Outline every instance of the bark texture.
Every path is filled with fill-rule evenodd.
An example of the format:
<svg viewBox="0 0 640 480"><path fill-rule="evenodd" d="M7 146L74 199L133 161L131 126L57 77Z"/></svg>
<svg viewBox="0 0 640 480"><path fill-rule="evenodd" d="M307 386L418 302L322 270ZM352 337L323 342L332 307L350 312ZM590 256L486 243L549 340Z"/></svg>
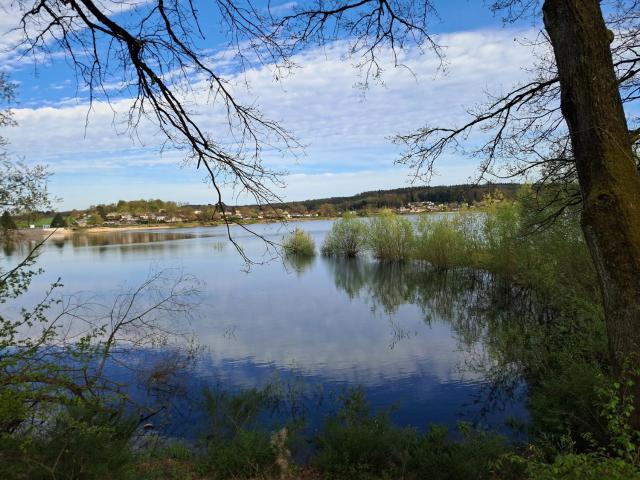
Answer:
<svg viewBox="0 0 640 480"><path fill-rule="evenodd" d="M543 8L545 26L553 46L561 87L561 109L569 128L584 205L582 225L598 274L603 298L608 339L615 373L620 374L626 361L640 368L640 175L636 167L629 133L618 88L610 49L611 33L606 27L598 0L545 0ZM635 412L632 421L634 427L640 429L640 378L636 378L634 393Z"/></svg>

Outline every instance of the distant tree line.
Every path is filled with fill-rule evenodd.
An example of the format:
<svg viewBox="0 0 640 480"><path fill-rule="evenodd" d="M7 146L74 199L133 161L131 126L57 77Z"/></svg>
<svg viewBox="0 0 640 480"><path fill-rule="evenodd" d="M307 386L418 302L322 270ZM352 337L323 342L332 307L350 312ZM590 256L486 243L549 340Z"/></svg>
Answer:
<svg viewBox="0 0 640 480"><path fill-rule="evenodd" d="M447 204L462 203L473 204L481 201L488 195L493 193L497 190L501 192L505 198L513 198L522 184L512 183L498 184L434 186L409 187L387 190L370 191L347 197L334 197L281 204L274 204L275 208L287 208L293 211L301 209L308 211L349 211L376 210L384 208L399 208L413 202L433 202L437 204Z"/></svg>

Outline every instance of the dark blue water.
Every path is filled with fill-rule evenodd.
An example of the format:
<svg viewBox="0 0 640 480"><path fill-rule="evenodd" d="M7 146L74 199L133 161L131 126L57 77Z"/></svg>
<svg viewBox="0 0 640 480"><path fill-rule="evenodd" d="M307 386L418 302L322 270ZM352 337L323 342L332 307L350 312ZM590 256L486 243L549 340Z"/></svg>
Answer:
<svg viewBox="0 0 640 480"><path fill-rule="evenodd" d="M169 230L157 230L78 235L48 243L37 263L46 272L36 278L24 302L34 302L52 281L61 276L64 294L78 293L79 297L106 306L121 292L136 287L152 273L169 269L172 275L190 275L199 281L199 292L187 315L162 314L173 330L192 335L199 347L195 360L182 363L170 376L174 387L158 392L142 381L140 371L153 372L177 351L184 351L182 343L187 337L168 339L167 345L147 344L128 352L125 365L109 365L109 374L129 387L132 397L143 403L155 396L171 397L171 408L163 413L162 428L176 436L196 436L201 419L201 392L206 385L233 390L276 384L291 396L299 395L296 411L313 427L320 425L323 416L336 408L337 398L350 388L363 388L374 409L393 408L392 418L399 424L422 428L434 423L454 426L459 419L504 431L507 417L526 417L521 395L501 397L484 373L487 357L486 305L481 305L483 280L437 275L417 265L384 263L367 257L353 260L316 257L307 261L274 259L262 240L234 226L232 234L250 260L267 263L248 267L229 240L224 227ZM314 221L294 224L311 234L319 247L332 222ZM289 228L274 224L251 226L268 240L278 242ZM5 265L19 260L19 251L4 257Z"/></svg>

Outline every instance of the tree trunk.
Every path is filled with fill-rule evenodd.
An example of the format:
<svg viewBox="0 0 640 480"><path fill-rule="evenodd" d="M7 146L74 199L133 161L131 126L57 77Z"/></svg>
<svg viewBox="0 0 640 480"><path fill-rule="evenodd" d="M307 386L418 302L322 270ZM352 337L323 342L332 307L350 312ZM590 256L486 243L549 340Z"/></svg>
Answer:
<svg viewBox="0 0 640 480"><path fill-rule="evenodd" d="M543 8L545 26L552 43L561 86L561 109L569 129L583 201L582 227L597 270L603 298L608 339L614 373L620 375L629 361L634 368L640 368L640 175L636 167L629 133L620 96L610 48L612 34L606 27L598 0L545 0ZM632 421L634 427L640 430L640 378L636 376L636 383L633 389L635 410Z"/></svg>

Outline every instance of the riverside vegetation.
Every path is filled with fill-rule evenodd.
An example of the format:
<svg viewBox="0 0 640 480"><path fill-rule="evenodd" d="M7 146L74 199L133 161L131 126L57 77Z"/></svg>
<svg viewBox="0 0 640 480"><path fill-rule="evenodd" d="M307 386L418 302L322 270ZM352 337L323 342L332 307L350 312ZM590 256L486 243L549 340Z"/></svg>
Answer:
<svg viewBox="0 0 640 480"><path fill-rule="evenodd" d="M18 324L2 318L0 334L3 350L13 354L0 358L4 388L0 392L0 478L73 479L139 478L146 479L288 478L409 479L640 479L639 435L629 427L632 380L610 380L602 307L593 266L575 212L563 211L551 224L543 222L549 212L538 209L525 188L515 202L489 198L486 212L422 217L416 223L387 211L367 221L347 216L335 222L321 249L324 255L351 257L369 252L380 261L414 265L415 277L398 296L455 295L448 283L455 275L477 286L480 294L460 298L472 323L475 310L492 308L493 313L477 334L486 334L488 359L475 367L486 370L495 385L505 391L523 379L527 385L527 403L531 418L524 444L462 423L455 437L437 425L423 431L393 425L389 411L372 411L361 390L346 392L320 430L310 436L295 414L277 424L264 421L283 405L283 392L271 386L234 393L211 390L204 393L201 407L208 421L202 437L189 444L155 436L140 437L141 419L128 416L124 394L109 386L92 365L112 353L100 330L90 330L69 352L73 361L62 361L58 350L49 346L44 357L41 348L60 339L58 329L44 327L42 337L25 342L17 337ZM23 294L35 272L26 263L21 269L4 274L1 293L3 302ZM287 257L313 256L316 248L307 233L297 230L282 243ZM47 300L30 312L23 312L22 323L38 327L51 325L45 317L51 303ZM385 308L393 309L401 299L385 297ZM376 282L375 272L364 272L361 282ZM188 285L171 291L185 297L193 288ZM504 315L506 303L517 305L516 314ZM187 304L182 299L173 303L177 312ZM636 374L629 364L629 378Z"/></svg>

